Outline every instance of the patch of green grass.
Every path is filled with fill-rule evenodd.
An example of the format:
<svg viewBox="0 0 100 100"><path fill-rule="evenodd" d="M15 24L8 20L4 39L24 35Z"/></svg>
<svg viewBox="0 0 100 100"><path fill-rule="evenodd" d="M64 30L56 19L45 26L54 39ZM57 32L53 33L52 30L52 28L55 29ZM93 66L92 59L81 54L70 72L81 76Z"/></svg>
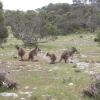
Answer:
<svg viewBox="0 0 100 100"><path fill-rule="evenodd" d="M39 45L40 47L41 48L46 48L48 50L53 50L51 49L55 50L59 48L59 45L51 44L47 43L44 43Z"/></svg>
<svg viewBox="0 0 100 100"><path fill-rule="evenodd" d="M94 99L86 97L85 98L81 96L81 92L83 88L87 87L88 83L90 82L90 78L88 74L84 72L86 70L82 70L77 68L73 68L74 64L66 63L63 62L55 64L50 64L44 59L43 59L39 57L34 59L38 59L40 61L36 62L30 62L26 61L22 62L18 61L18 58L15 59L12 57L17 56L17 52L15 48L16 43L17 44L22 46L23 45L22 41L16 39L10 36L7 43L3 45L4 49L0 48L0 58L2 63L1 63L0 67L4 66L5 70L10 71L9 77L12 79L16 80L18 83L18 90L13 91L13 90L10 91L17 93L19 97L18 98L8 97L4 97L0 96L0 100L20 100L20 98L25 97L26 99L27 100L60 100L94 100ZM41 48L47 52L52 50L53 52L57 51L58 56L62 55L60 54L63 48L64 49L69 48L75 45L80 52L79 53L87 56L86 58L82 58L82 57L76 54L75 56L77 56L77 59L80 59L80 61L90 60L92 59L98 61L99 61L100 56L98 55L99 53L100 48L93 40L93 38L96 36L92 34L85 34L87 35L81 34L83 37L84 38L80 38L80 34L75 35L73 34L66 36L58 36L58 40L52 42L52 41L45 43L40 43L40 48ZM27 97L27 94L22 94L18 93L21 91L28 92L32 92L32 96L31 97ZM80 70L80 72L76 72L79 70ZM92 53L89 52L94 52L94 54ZM28 85L28 88L24 88L27 87ZM96 69L99 70L99 69L100 68ZM11 67L6 67L9 66Z"/></svg>

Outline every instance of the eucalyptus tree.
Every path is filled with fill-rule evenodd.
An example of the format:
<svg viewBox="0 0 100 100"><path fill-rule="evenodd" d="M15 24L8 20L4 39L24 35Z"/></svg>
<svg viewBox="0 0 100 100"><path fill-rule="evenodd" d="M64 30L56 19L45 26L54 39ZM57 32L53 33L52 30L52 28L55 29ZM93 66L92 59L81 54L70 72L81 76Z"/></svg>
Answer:
<svg viewBox="0 0 100 100"><path fill-rule="evenodd" d="M0 3L0 44L5 41L5 40L8 36L8 34L5 24L4 19L4 15L3 6L1 2Z"/></svg>

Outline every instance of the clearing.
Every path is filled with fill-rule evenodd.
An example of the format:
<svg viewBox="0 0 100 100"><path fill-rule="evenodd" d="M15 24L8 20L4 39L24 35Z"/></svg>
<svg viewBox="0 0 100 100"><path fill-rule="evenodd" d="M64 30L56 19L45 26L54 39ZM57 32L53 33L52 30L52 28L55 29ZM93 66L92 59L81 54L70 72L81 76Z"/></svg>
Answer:
<svg viewBox="0 0 100 100"><path fill-rule="evenodd" d="M83 98L81 94L82 89L86 87L89 83L91 81L90 79L90 75L96 72L99 72L100 68L100 47L94 40L95 35L91 34L85 34L87 35L80 34L82 35L78 34L77 35L71 34L72 35L64 36L58 36L58 39L55 41L50 41L46 43L40 43L40 47L42 50L35 59L39 59L38 60L37 62L33 62L23 61L24 62L18 61L17 55L17 51L14 46L17 44L22 45L23 43L19 40L17 40L11 36L8 38L8 42L2 46L4 47L0 49L0 71L8 72L7 77L17 81L18 83L18 90L9 90L5 91L4 89L0 89L0 100L95 100L87 97ZM58 58L57 59L58 61L61 54L65 49L69 48L73 47L71 46L74 46L79 50L80 54L75 54L73 58L73 63L65 63L63 62L55 64L49 64L49 60L45 55L48 51L56 54ZM82 38L79 36L83 36Z"/></svg>

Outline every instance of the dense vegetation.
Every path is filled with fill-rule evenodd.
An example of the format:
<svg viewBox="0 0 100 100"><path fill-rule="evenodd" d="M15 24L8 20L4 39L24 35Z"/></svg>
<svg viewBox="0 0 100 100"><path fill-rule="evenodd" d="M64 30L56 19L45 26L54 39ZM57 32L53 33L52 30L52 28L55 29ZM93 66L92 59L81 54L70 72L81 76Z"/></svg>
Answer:
<svg viewBox="0 0 100 100"><path fill-rule="evenodd" d="M7 30L4 22L4 17L3 6L1 2L0 3L0 44L5 41L5 40L8 36Z"/></svg>
<svg viewBox="0 0 100 100"><path fill-rule="evenodd" d="M12 30L15 32L14 35L19 38L20 38L26 43L32 43L38 41L38 40L46 37L46 38L51 36L62 35L66 35L72 33L77 33L77 31L79 32L86 31L95 32L93 31L99 30L100 22L100 4L98 0L94 0L90 1L86 0L73 0L73 4L69 4L65 3L50 4L47 6L43 7L39 9L27 11L26 12L22 11L8 11L10 10L5 11L5 18L6 24L7 26L11 26Z"/></svg>

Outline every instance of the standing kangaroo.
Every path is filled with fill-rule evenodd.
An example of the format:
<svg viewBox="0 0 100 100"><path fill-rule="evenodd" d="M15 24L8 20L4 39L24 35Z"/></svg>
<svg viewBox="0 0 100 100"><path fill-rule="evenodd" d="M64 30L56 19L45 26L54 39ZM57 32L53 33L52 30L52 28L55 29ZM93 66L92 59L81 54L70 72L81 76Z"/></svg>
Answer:
<svg viewBox="0 0 100 100"><path fill-rule="evenodd" d="M74 47L73 46L71 50L67 50L65 51L61 54L59 62L61 62L63 59L65 62L66 63L69 57L72 56L73 56L73 55L76 51L78 53L77 49Z"/></svg>
<svg viewBox="0 0 100 100"><path fill-rule="evenodd" d="M18 47L20 46L16 46L16 48L18 52L18 56L21 58L20 61L23 61L23 56L25 55L25 51L24 48Z"/></svg>
<svg viewBox="0 0 100 100"><path fill-rule="evenodd" d="M34 60L34 56L36 56L38 51L42 51L37 47L39 46L37 46L29 52L28 57L28 61L31 61L29 60L33 61Z"/></svg>

